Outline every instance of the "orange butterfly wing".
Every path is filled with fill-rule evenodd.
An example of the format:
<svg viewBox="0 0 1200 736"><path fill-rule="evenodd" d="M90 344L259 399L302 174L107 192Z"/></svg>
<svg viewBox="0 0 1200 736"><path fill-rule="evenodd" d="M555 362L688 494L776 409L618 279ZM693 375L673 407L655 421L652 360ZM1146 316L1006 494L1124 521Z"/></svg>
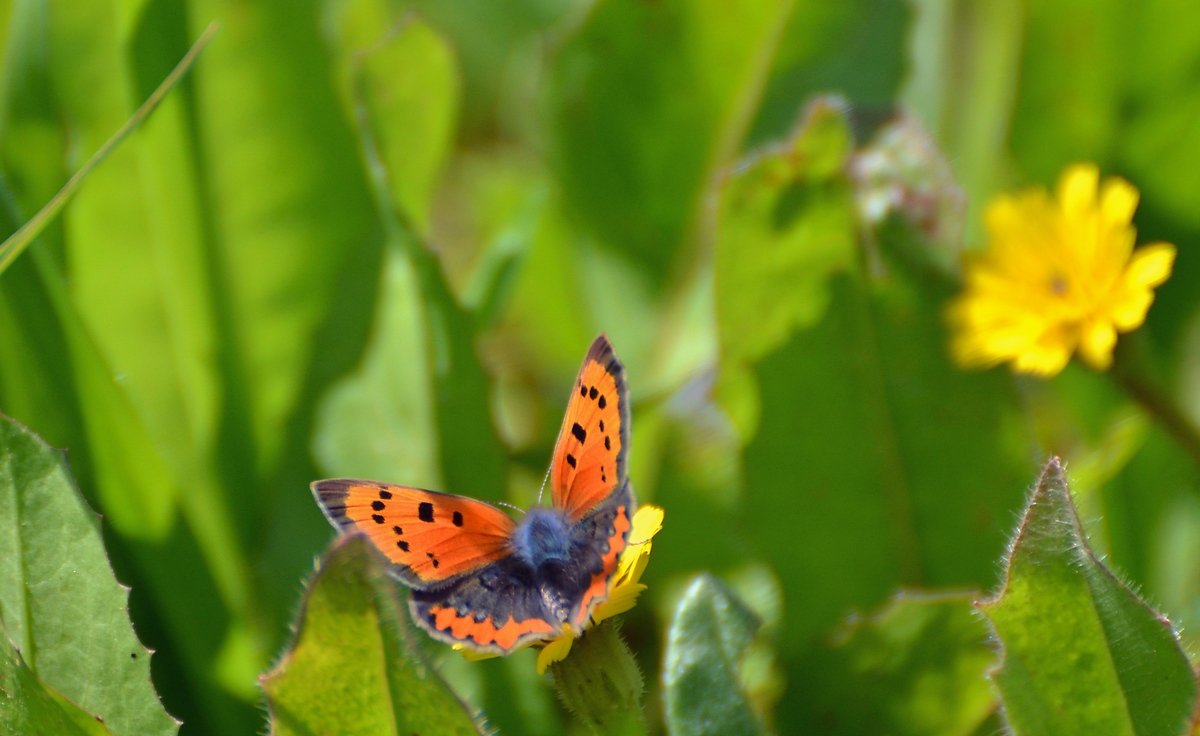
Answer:
<svg viewBox="0 0 1200 736"><path fill-rule="evenodd" d="M393 565L393 573L416 590L423 590L459 578L511 554L510 538L516 525L507 514L487 503L466 497L364 480L334 479L314 482L311 486L318 503L331 523L349 533L357 531L365 534Z"/></svg>
<svg viewBox="0 0 1200 736"><path fill-rule="evenodd" d="M551 487L554 506L565 511L571 520L577 522L606 499L625 481L627 448L630 429L628 401L623 368L606 336L601 335L591 345L572 390L551 462Z"/></svg>

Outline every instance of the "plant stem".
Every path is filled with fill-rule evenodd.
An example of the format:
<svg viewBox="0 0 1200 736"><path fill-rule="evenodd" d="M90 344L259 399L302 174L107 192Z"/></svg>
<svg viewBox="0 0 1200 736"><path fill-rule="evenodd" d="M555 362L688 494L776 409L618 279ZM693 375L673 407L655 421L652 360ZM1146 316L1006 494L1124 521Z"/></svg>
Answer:
<svg viewBox="0 0 1200 736"><path fill-rule="evenodd" d="M1159 384L1146 373L1143 357L1136 340L1127 340L1125 345L1118 345L1113 366L1110 374L1122 389L1141 406L1144 411L1159 423L1162 427L1196 463L1200 466L1200 428L1166 393Z"/></svg>
<svg viewBox="0 0 1200 736"><path fill-rule="evenodd" d="M621 639L613 620L609 620L590 629L574 643L567 659L550 666L555 688L564 705L593 733L606 735L641 736L647 732L641 713L642 677L632 653Z"/></svg>

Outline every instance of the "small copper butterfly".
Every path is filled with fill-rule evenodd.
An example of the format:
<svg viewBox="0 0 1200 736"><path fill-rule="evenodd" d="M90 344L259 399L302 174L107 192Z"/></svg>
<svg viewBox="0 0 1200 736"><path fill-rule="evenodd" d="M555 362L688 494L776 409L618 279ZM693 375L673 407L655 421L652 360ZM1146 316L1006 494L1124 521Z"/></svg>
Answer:
<svg viewBox="0 0 1200 736"><path fill-rule="evenodd" d="M607 338L603 334L591 344L572 390L550 466L551 507L533 507L518 521L490 503L462 496L365 480L335 479L315 482L310 486L327 519L345 533L364 533L388 560L391 574L412 589L410 609L415 621L436 639L482 651L504 654L524 645L557 638L568 624L581 631L596 606L607 598L609 581L626 544L636 503L625 472L631 422L623 370Z"/></svg>

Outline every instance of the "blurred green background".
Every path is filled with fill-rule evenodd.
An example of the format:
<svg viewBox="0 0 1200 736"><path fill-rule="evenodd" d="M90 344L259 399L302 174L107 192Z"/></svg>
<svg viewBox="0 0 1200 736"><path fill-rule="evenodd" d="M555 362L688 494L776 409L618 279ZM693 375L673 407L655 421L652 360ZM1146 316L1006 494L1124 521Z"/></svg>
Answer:
<svg viewBox="0 0 1200 736"><path fill-rule="evenodd" d="M998 726L985 681L985 631L964 605L997 584L999 561L1029 485L1050 452L1066 459L1093 544L1186 632L1200 631L1200 461L1163 426L1164 405L1200 419L1200 257L1200 15L1179 0L781 1L325 0L0 0L0 229L7 235L31 217L144 100L212 20L221 26L193 70L135 135L89 177L65 211L0 278L0 409L65 450L86 497L104 517L107 542L139 635L154 650L154 683L187 734L258 733L264 728L257 678L285 646L304 580L333 535L307 489L318 477L361 476L528 505L537 497L571 381L590 339L606 331L625 364L634 405L631 473L638 496L666 508L641 603L623 627L647 677L647 710L655 721L664 624L688 573L710 569L727 580L765 621L747 686L780 733L894 732L994 733ZM959 250L981 244L980 210L990 195L1019 185L1051 184L1064 165L1084 159L1140 188L1139 240L1177 243L1178 259L1142 330L1121 342L1136 349L1154 400L1109 376L1073 366L1052 381L1016 379L1003 369L968 374L949 363L942 309L956 288ZM567 721L529 656L468 664L431 642L428 654L502 733L559 734ZM945 641L883 666L865 661L883 648L873 615L898 589L938 591ZM950 660L971 666L934 695L906 689ZM860 204L879 191L904 195L882 216L863 217ZM937 731L912 716L924 697L943 710ZM867 155L883 156L883 186L858 174ZM907 109L898 143L880 136Z"/></svg>

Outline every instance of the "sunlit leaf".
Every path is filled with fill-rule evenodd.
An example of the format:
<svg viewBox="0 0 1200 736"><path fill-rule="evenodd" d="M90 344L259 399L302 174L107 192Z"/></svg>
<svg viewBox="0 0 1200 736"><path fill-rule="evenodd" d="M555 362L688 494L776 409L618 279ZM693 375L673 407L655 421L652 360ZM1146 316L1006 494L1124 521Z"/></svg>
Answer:
<svg viewBox="0 0 1200 736"><path fill-rule="evenodd" d="M262 681L271 717L271 733L275 736L294 734L383 734L387 733L480 734L472 717L440 678L417 657L407 637L411 629L398 584L385 575L375 552L364 537L344 537L330 550L308 587L298 623L296 639L280 662Z"/></svg>
<svg viewBox="0 0 1200 736"><path fill-rule="evenodd" d="M779 345L795 328L806 326L819 319L829 299L827 282L832 271L851 267L856 256L856 232L852 191L843 171L853 143L838 100L822 98L810 104L805 119L789 139L763 151L735 173L724 185L720 223L717 235L716 282L717 317L723 357L733 365L757 359Z"/></svg>
<svg viewBox="0 0 1200 736"><path fill-rule="evenodd" d="M1005 716L1013 731L1022 736L1088 734L1182 734L1196 702L1198 683L1169 621L1152 609L1093 555L1083 534L1060 461L1056 457L1047 464L1016 531L1007 560L1004 586L996 597L979 606L994 627L1002 648L1002 661L993 676L1003 699Z"/></svg>
<svg viewBox="0 0 1200 736"><path fill-rule="evenodd" d="M111 733L96 717L85 712L45 686L30 669L6 639L0 638L0 731L10 734L53 734L65 736L105 736Z"/></svg>
<svg viewBox="0 0 1200 736"><path fill-rule="evenodd" d="M179 725L163 709L150 683L150 653L136 637L126 610L128 591L115 580L106 556L99 521L77 493L61 455L15 422L0 416L0 624L34 675L78 706L102 719L113 734L175 734Z"/></svg>

